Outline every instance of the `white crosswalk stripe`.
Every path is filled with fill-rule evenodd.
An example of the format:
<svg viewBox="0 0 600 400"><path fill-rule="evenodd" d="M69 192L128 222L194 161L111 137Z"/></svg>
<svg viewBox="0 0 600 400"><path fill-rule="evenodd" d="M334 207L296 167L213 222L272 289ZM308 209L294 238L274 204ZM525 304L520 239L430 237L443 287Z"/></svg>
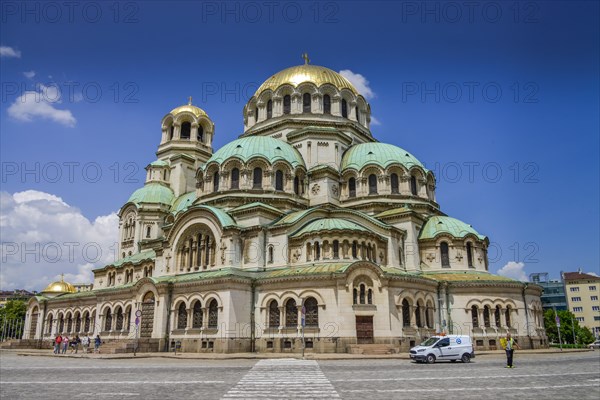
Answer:
<svg viewBox="0 0 600 400"><path fill-rule="evenodd" d="M323 373L315 360L280 359L268 359L257 362L251 370L232 388L222 398L265 399L278 399L341 398L333 386Z"/></svg>

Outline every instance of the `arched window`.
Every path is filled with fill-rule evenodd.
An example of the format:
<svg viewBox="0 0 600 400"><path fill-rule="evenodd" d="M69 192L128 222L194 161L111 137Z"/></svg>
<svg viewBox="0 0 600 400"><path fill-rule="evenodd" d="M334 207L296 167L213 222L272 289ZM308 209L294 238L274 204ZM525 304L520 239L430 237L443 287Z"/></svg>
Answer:
<svg viewBox="0 0 600 400"><path fill-rule="evenodd" d="M217 302L214 298L209 304L208 323L208 327L211 328L217 328L218 326L218 306Z"/></svg>
<svg viewBox="0 0 600 400"><path fill-rule="evenodd" d="M110 331L112 326L112 316L111 311L109 308L106 313L105 324L105 331Z"/></svg>
<svg viewBox="0 0 600 400"><path fill-rule="evenodd" d="M399 192L399 179L397 174L396 173L392 173L390 178L391 184L391 190L392 194L398 194Z"/></svg>
<svg viewBox="0 0 600 400"><path fill-rule="evenodd" d="M121 307L118 307L116 313L116 323L115 330L119 331L123 329L124 320L124 316L123 311Z"/></svg>
<svg viewBox="0 0 600 400"><path fill-rule="evenodd" d="M373 300L372 299L373 293L372 289L368 289L367 294L367 303L369 304L373 304Z"/></svg>
<svg viewBox="0 0 600 400"><path fill-rule="evenodd" d="M203 126L200 124L199 123L197 130L197 141L202 142L204 142L204 133Z"/></svg>
<svg viewBox="0 0 600 400"><path fill-rule="evenodd" d="M348 183L349 193L349 197L352 198L356 197L356 179L352 177L352 178L349 179Z"/></svg>
<svg viewBox="0 0 600 400"><path fill-rule="evenodd" d="M484 326L486 327L490 327L490 309L488 305L484 306L483 316L484 320Z"/></svg>
<svg viewBox="0 0 600 400"><path fill-rule="evenodd" d="M410 325L410 306L407 300L403 298L402 305L402 312L403 326L405 327L409 327Z"/></svg>
<svg viewBox="0 0 600 400"><path fill-rule="evenodd" d="M283 113L286 114L290 114L291 110L291 96L289 95L285 95L283 99Z"/></svg>
<svg viewBox="0 0 600 400"><path fill-rule="evenodd" d="M150 238L151 236L151 228L149 225L147 228L146 234L146 238Z"/></svg>
<svg viewBox="0 0 600 400"><path fill-rule="evenodd" d="M174 137L174 127L172 124L170 127L170 131L169 136L171 141Z"/></svg>
<svg viewBox="0 0 600 400"><path fill-rule="evenodd" d="M474 305L474 306L471 307L471 310L472 324L474 328L479 327L479 322L478 307Z"/></svg>
<svg viewBox="0 0 600 400"><path fill-rule="evenodd" d="M418 302L417 305L415 309L415 318L417 327L422 327L421 314L421 306Z"/></svg>
<svg viewBox="0 0 600 400"><path fill-rule="evenodd" d="M84 332L89 332L90 330L90 316L88 312L87 311L84 315Z"/></svg>
<svg viewBox="0 0 600 400"><path fill-rule="evenodd" d="M305 326L310 327L319 327L318 316L318 304L316 299L312 297L308 297L304 302L305 316Z"/></svg>
<svg viewBox="0 0 600 400"><path fill-rule="evenodd" d="M283 173L281 170L277 170L276 172L275 181L275 189L278 191L283 191L284 187L283 188L284 184L283 179L284 178Z"/></svg>
<svg viewBox="0 0 600 400"><path fill-rule="evenodd" d="M192 327L196 329L202 328L203 322L203 311L201 306L201 302L199 300L194 303L193 310L193 314Z"/></svg>
<svg viewBox="0 0 600 400"><path fill-rule="evenodd" d="M509 306L508 305L505 311L506 326L510 328L511 326L511 307Z"/></svg>
<svg viewBox="0 0 600 400"><path fill-rule="evenodd" d="M80 332L81 330L81 316L78 312L76 315L75 322L75 332Z"/></svg>
<svg viewBox="0 0 600 400"><path fill-rule="evenodd" d="M303 113L310 113L311 111L311 96L309 93L305 93L303 96Z"/></svg>
<svg viewBox="0 0 600 400"><path fill-rule="evenodd" d="M62 334L64 331L64 316L61 314L59 318L58 330L59 331L57 332Z"/></svg>
<svg viewBox="0 0 600 400"><path fill-rule="evenodd" d="M239 169L237 168L233 168L231 172L231 189L239 189Z"/></svg>
<svg viewBox="0 0 600 400"><path fill-rule="evenodd" d="M448 243L446 242L442 242L440 243L441 261L442 267L450 267L449 250Z"/></svg>
<svg viewBox="0 0 600 400"><path fill-rule="evenodd" d="M272 100L269 100L267 103L267 119L273 118L272 117Z"/></svg>
<svg viewBox="0 0 600 400"><path fill-rule="evenodd" d="M213 176L213 192L218 192L219 188L219 179L220 177L218 172L215 172Z"/></svg>
<svg viewBox="0 0 600 400"><path fill-rule="evenodd" d="M355 107L355 115L356 121L360 123L360 120L359 111L358 107Z"/></svg>
<svg viewBox="0 0 600 400"><path fill-rule="evenodd" d="M425 310L426 325L428 328L432 328L431 319L430 311L431 313L432 311L428 303L428 305Z"/></svg>
<svg viewBox="0 0 600 400"><path fill-rule="evenodd" d="M258 167L255 167L253 171L253 189L262 189L262 175L263 177L262 169Z"/></svg>
<svg viewBox="0 0 600 400"><path fill-rule="evenodd" d="M499 305L498 304L495 308L494 317L495 315L495 323L496 327L501 327L501 310Z"/></svg>
<svg viewBox="0 0 600 400"><path fill-rule="evenodd" d="M289 328L293 328L297 327L298 323L298 309L297 311L296 303L294 299L290 299L286 302L285 309L286 315L285 320L286 324L284 325Z"/></svg>
<svg viewBox="0 0 600 400"><path fill-rule="evenodd" d="M326 95L323 96L323 108L324 114L331 114L331 100L330 96L326 94Z"/></svg>
<svg viewBox="0 0 600 400"><path fill-rule="evenodd" d="M359 303L361 304L365 304L366 294L366 287L364 284L360 284L359 289Z"/></svg>
<svg viewBox="0 0 600 400"><path fill-rule="evenodd" d="M355 260L358 256L358 245L356 241L353 241L352 246L352 256Z"/></svg>
<svg viewBox="0 0 600 400"><path fill-rule="evenodd" d="M255 121L258 122L259 116L259 110L258 106L255 110Z"/></svg>
<svg viewBox="0 0 600 400"><path fill-rule="evenodd" d="M315 260L320 260L321 250L320 245L317 241L314 245L315 253Z"/></svg>
<svg viewBox="0 0 600 400"><path fill-rule="evenodd" d="M415 176L411 176L410 181L411 193L416 196L418 194L417 191L417 181Z"/></svg>
<svg viewBox="0 0 600 400"><path fill-rule="evenodd" d="M402 266L404 265L404 253L403 248L401 245L399 248L399 265Z"/></svg>
<svg viewBox="0 0 600 400"><path fill-rule="evenodd" d="M299 178L296 176L294 179L294 192L296 195L300 195L300 189L299 182Z"/></svg>
<svg viewBox="0 0 600 400"><path fill-rule="evenodd" d="M357 303L358 299L358 292L356 287L354 288L353 289L353 304L359 304Z"/></svg>
<svg viewBox="0 0 600 400"><path fill-rule="evenodd" d="M274 261L274 248L273 246L269 246L268 251L268 263L273 263Z"/></svg>
<svg viewBox="0 0 600 400"><path fill-rule="evenodd" d="M185 329L187 326L187 312L185 303L182 302L179 306L177 316L178 316L177 321L177 329Z"/></svg>
<svg viewBox="0 0 600 400"><path fill-rule="evenodd" d="M180 138L189 140L191 135L191 123L189 122L183 122L181 125Z"/></svg>
<svg viewBox="0 0 600 400"><path fill-rule="evenodd" d="M473 261L472 246L471 242L468 242L466 247L467 249L467 257L468 265L469 267L473 267Z"/></svg>
<svg viewBox="0 0 600 400"><path fill-rule="evenodd" d="M338 240L334 240L333 243L333 258L335 259L339 259L339 242Z"/></svg>
<svg viewBox="0 0 600 400"><path fill-rule="evenodd" d="M344 99L342 99L342 107L341 114L342 112L342 117L347 118L348 116L347 105L347 101Z"/></svg>
<svg viewBox="0 0 600 400"><path fill-rule="evenodd" d="M377 177L375 174L371 174L368 178L369 184L369 194L377 194Z"/></svg>
<svg viewBox="0 0 600 400"><path fill-rule="evenodd" d="M52 333L53 317L52 315L49 315L47 321L47 333L50 334Z"/></svg>
<svg viewBox="0 0 600 400"><path fill-rule="evenodd" d="M278 306L277 301L274 300L270 302L269 307L269 327L272 328L278 328L280 324L280 311Z"/></svg>
<svg viewBox="0 0 600 400"><path fill-rule="evenodd" d="M69 315L67 319L67 332L72 332L72 317L69 313Z"/></svg>

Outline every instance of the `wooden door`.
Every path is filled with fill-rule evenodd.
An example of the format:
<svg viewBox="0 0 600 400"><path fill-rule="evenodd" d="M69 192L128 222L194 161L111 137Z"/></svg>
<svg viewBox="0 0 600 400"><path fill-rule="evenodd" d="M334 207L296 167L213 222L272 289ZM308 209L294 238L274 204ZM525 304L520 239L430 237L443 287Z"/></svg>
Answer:
<svg viewBox="0 0 600 400"><path fill-rule="evenodd" d="M356 326L357 344L364 344L373 343L373 316L356 316Z"/></svg>

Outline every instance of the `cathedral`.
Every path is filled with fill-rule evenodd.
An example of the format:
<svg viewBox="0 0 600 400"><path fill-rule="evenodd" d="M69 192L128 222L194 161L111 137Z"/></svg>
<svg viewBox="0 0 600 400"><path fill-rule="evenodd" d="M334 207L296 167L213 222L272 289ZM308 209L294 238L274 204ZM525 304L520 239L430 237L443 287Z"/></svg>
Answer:
<svg viewBox="0 0 600 400"><path fill-rule="evenodd" d="M150 351L217 352L277 352L362 353L375 346L391 353L402 352L436 333L471 334L476 349L499 349L499 338L510 331L523 348L547 347L540 299L541 287L492 274L488 270L488 238L466 222L447 216L436 201L436 177L412 154L394 144L381 143L370 133L371 107L350 81L331 69L311 64L306 57L304 63L275 73L264 82L243 108L244 131L237 139L214 151L215 126L206 111L189 102L170 111L160 122L161 134L155 160L147 164L145 185L132 193L119 212L119 260L94 271L93 290L79 291L63 280L52 283L28 303L24 339L51 340L57 333L98 335L115 350L129 351L131 343L141 343Z"/></svg>

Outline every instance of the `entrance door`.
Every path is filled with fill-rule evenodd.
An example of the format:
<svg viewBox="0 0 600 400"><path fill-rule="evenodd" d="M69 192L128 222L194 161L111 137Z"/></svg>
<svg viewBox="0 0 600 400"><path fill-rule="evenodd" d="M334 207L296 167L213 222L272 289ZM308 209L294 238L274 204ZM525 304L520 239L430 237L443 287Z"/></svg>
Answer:
<svg viewBox="0 0 600 400"><path fill-rule="evenodd" d="M373 316L356 316L356 326L357 344L366 344L373 343Z"/></svg>
<svg viewBox="0 0 600 400"><path fill-rule="evenodd" d="M140 337L151 337L153 330L153 322L155 307L155 300L151 291L144 298L142 303L141 312L142 310L140 329Z"/></svg>

